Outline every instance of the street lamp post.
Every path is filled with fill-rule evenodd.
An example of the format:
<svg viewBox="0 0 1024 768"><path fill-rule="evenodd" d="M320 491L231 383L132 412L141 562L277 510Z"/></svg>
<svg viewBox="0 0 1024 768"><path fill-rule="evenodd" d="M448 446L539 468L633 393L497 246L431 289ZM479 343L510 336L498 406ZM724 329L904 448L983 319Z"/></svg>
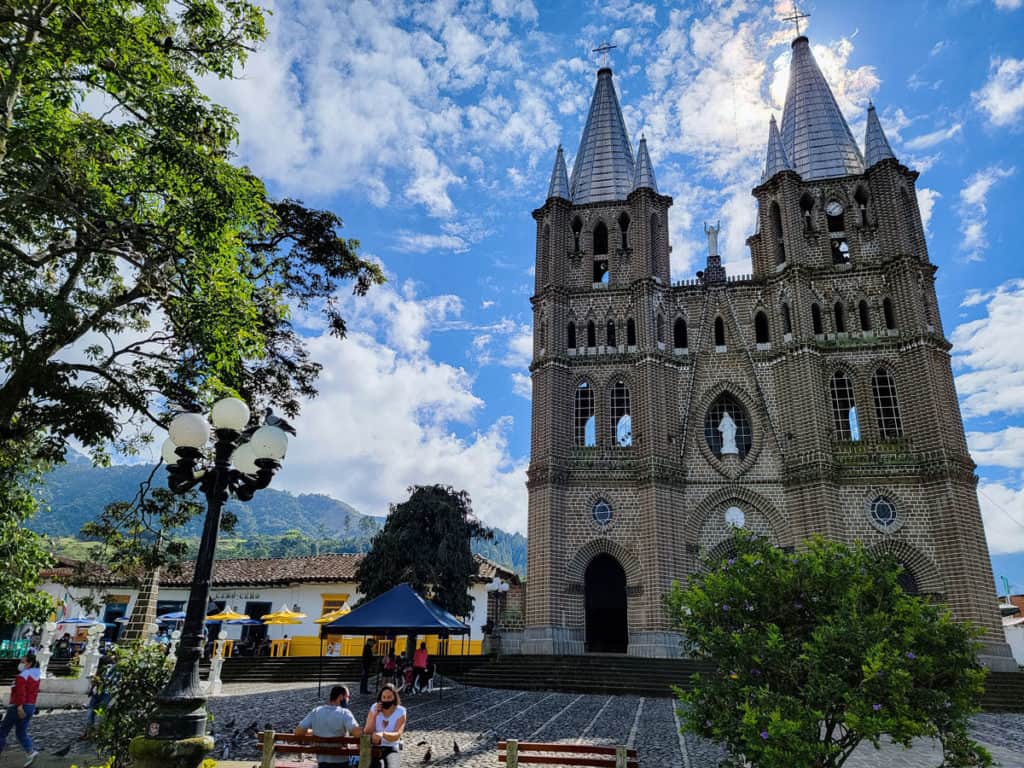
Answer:
<svg viewBox="0 0 1024 768"><path fill-rule="evenodd" d="M500 655L501 651L502 636L501 625L501 616L504 610L505 598L509 588L509 584L496 575L485 587L486 591L495 595L495 616L493 620L489 615L488 620L492 627L491 632L491 638L493 642L495 654Z"/></svg>
<svg viewBox="0 0 1024 768"><path fill-rule="evenodd" d="M202 646L202 633L208 606L215 549L224 505L232 495L243 501L251 500L257 490L267 487L280 467L288 445L286 430L295 433L286 422L269 415L264 425L247 429L250 413L248 406L238 398L224 398L213 406L209 422L199 413L180 413L172 421L161 452L168 469L168 486L174 493L183 494L198 486L207 501L207 511L186 610L186 615L176 661L170 679L157 696L157 709L147 728L146 735L132 743L132 753L139 765L196 766L213 747L212 739L206 736L207 715L206 698L200 687L199 668Z"/></svg>

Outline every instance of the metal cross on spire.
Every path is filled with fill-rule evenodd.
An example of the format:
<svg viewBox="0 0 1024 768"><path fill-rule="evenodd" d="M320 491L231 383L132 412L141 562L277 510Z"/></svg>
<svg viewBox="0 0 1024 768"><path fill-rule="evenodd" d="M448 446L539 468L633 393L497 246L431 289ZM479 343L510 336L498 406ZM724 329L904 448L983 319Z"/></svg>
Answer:
<svg viewBox="0 0 1024 768"><path fill-rule="evenodd" d="M614 45L607 41L605 41L592 51L600 54L602 58L601 65L606 68L610 66L610 59L609 52L613 49L617 48L617 45Z"/></svg>
<svg viewBox="0 0 1024 768"><path fill-rule="evenodd" d="M801 13L798 8L796 2L792 2L792 11L791 15L783 18L784 21L789 21L794 23L796 28L797 36L801 36L800 21L810 17L810 14Z"/></svg>

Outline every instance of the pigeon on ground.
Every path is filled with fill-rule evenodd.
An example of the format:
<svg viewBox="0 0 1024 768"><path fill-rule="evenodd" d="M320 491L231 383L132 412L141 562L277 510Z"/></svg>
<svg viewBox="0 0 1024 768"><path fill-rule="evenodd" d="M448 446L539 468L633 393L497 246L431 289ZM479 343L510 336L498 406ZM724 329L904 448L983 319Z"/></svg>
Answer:
<svg viewBox="0 0 1024 768"><path fill-rule="evenodd" d="M61 757L67 756L70 752L75 742L71 742L67 744L67 745L53 753L54 756Z"/></svg>
<svg viewBox="0 0 1024 768"><path fill-rule="evenodd" d="M224 726L224 731L229 731L235 728L236 723L236 719L233 718L233 719Z"/></svg>
<svg viewBox="0 0 1024 768"><path fill-rule="evenodd" d="M416 744L416 746L420 746L427 745L430 743L424 739Z"/></svg>
<svg viewBox="0 0 1024 768"><path fill-rule="evenodd" d="M453 738L453 751L455 755L459 755L461 752L461 750L457 742Z"/></svg>
<svg viewBox="0 0 1024 768"><path fill-rule="evenodd" d="M422 762L427 763L431 761L432 757L432 749L429 745L423 757Z"/></svg>

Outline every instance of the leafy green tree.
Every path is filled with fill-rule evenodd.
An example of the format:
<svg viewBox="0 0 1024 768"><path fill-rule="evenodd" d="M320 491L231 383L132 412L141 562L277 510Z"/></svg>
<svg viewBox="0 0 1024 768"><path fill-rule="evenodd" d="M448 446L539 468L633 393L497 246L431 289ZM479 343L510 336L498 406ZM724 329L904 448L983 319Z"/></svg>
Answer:
<svg viewBox="0 0 1024 768"><path fill-rule="evenodd" d="M432 593L434 601L456 616L468 616L474 607L467 591L477 568L471 550L471 542L475 539L491 539L493 534L474 517L468 493L446 486L411 486L409 500L391 506L390 513L383 527L373 538L369 552L359 565L356 575L360 590L370 599L404 582L421 594Z"/></svg>
<svg viewBox="0 0 1024 768"><path fill-rule="evenodd" d="M233 391L258 404L274 403L291 415L298 410L298 396L312 396L318 368L289 319L294 308L322 307L329 330L342 337L346 327L334 297L341 283L352 280L359 294L383 277L378 266L360 259L355 241L339 238L340 219L332 212L312 210L293 200L272 201L258 178L232 163L235 117L202 94L197 78L232 76L264 34L264 10L246 0L22 0L0 6L0 330L0 355L6 370L0 389L0 439L40 436L42 457L60 460L70 438L101 456L112 441L124 451L140 436L139 420L160 421L164 401L185 403Z"/></svg>
<svg viewBox="0 0 1024 768"><path fill-rule="evenodd" d="M35 589L40 570L52 564L44 539L23 526L37 508L33 492L40 479L42 463L32 458L32 448L22 443L0 440L0 565L0 623L43 622L54 606L48 595Z"/></svg>
<svg viewBox="0 0 1024 768"><path fill-rule="evenodd" d="M334 213L310 209L295 200L271 200L259 178L232 163L236 117L201 93L198 78L234 76L264 34L264 10L247 0L19 0L0 4L0 361L0 440L5 478L20 483L44 461L62 461L69 441L76 441L103 462L112 443L122 453L135 450L165 418L168 402L185 404L236 392L257 406L273 404L294 416L301 396L313 396L318 368L290 320L293 309L322 308L329 331L343 337L346 327L334 296L348 280L359 294L383 279L379 267L358 257L356 241L339 237L340 220ZM25 552L20 572L29 573L42 543L19 527L31 512L31 499L14 492L0 499L0 550ZM23 594L8 600L38 604L38 598Z"/></svg>
<svg viewBox="0 0 1024 768"><path fill-rule="evenodd" d="M735 540L736 554L711 564L684 588L675 583L666 600L670 615L689 642L689 653L714 665L713 673L694 675L692 690L679 692L686 729L723 743L732 757L730 765L763 768L790 768L795 765L834 768L842 765L861 741L878 745L883 734L906 746L916 737L936 737L942 742L947 766L991 765L989 754L968 737L968 717L977 711L986 673L976 661L978 631L954 620L946 607L906 594L897 583L901 568L892 558L819 538L810 541L806 549L792 555L740 530Z"/></svg>

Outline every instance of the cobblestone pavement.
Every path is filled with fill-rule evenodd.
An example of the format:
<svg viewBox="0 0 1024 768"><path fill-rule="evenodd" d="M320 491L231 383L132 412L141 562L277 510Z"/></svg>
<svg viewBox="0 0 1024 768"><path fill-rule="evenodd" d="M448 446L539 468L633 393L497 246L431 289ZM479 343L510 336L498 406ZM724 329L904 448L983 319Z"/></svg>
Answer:
<svg viewBox="0 0 1024 768"><path fill-rule="evenodd" d="M637 749L641 766L676 768L716 768L723 755L719 746L696 737L679 735L673 701L666 699L583 695L460 687L404 700L411 716L402 759L405 766L420 765L429 746L433 765L456 768L497 768L495 745L500 738L613 745L624 743ZM245 731L250 726L288 731L320 700L315 686L246 684L225 686L225 695L210 701L219 758L231 758L233 766L252 766L258 753L255 737ZM66 768L74 762L80 766L95 765L87 745L73 740L80 733L84 715L79 710L41 713L33 723L32 734L44 756L37 764L41 768ZM1024 715L982 714L973 720L974 736L991 748L998 762L1008 768L1024 768ZM933 768L941 763L941 751L931 744L923 743L908 751L892 744L878 751L869 745L858 750L848 763L851 768ZM0 760L0 768L21 766L25 758L12 738ZM351 707L357 718L364 718L373 699L355 693ZM49 755L70 743L72 748L67 758L55 759ZM230 755L220 754L225 745L232 747ZM453 752L457 742L461 753Z"/></svg>

